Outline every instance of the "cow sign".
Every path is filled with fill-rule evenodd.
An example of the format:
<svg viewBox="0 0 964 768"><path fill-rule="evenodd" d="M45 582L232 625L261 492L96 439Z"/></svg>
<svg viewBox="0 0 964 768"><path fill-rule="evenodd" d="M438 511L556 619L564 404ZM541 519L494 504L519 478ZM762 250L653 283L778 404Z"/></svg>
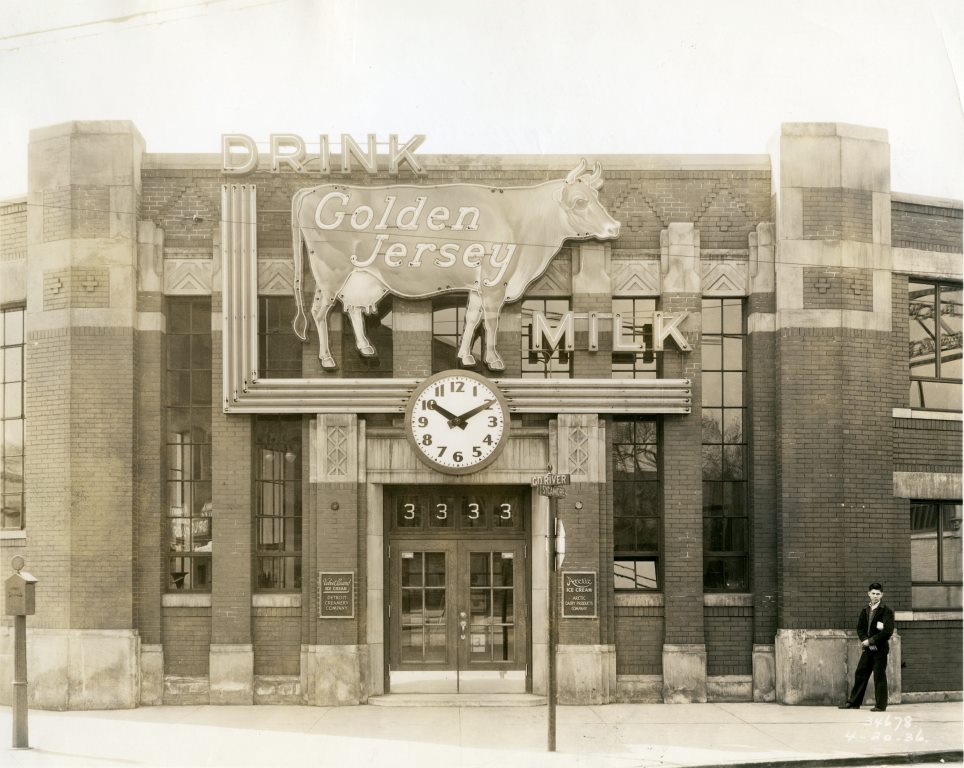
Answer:
<svg viewBox="0 0 964 768"><path fill-rule="evenodd" d="M603 172L598 164L588 173L585 159L564 178L526 187L498 188L468 183L431 186L405 185L367 187L327 184L299 190L292 198L294 289L297 311L292 326L300 339L307 339L307 324L302 287L304 250L316 283L311 312L318 332L321 364L326 370L337 367L329 345L327 317L337 298L351 321L357 348L362 356L372 357L376 352L365 333L363 314L372 314L386 293L405 298L423 298L443 293L468 292L467 306L458 355L462 365L473 366L472 341L480 322L485 330L484 362L492 372L505 369L495 344L502 305L520 299L529 285L542 276L566 239L617 238L620 226L597 199Z"/></svg>

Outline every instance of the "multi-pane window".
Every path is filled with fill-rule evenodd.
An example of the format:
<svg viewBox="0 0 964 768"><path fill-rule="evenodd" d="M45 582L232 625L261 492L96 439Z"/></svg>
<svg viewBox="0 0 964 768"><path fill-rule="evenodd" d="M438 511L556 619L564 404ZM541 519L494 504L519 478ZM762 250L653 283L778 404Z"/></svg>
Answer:
<svg viewBox="0 0 964 768"><path fill-rule="evenodd" d="M962 584L962 544L961 540L962 506L961 502L915 501L911 503L911 557L912 581L915 585Z"/></svg>
<svg viewBox="0 0 964 768"><path fill-rule="evenodd" d="M465 321L467 301L463 295L454 297L440 297L433 302L432 325L432 367L433 373L464 367L459 360L458 353ZM484 333L483 323L481 318L474 332L471 351L478 365L483 362L483 353L482 349Z"/></svg>
<svg viewBox="0 0 964 768"><path fill-rule="evenodd" d="M571 310L570 299L526 299L521 304L521 349L522 355L521 376L525 378L572 378L572 355L564 349L564 338L560 338L558 343L548 338L543 330L541 340L536 338L536 322L535 315L540 315L546 319L546 327L552 331L559 328L563 318Z"/></svg>
<svg viewBox="0 0 964 768"><path fill-rule="evenodd" d="M300 590L302 578L302 494L301 475L302 453L302 421L300 416L290 417L257 417L255 421L255 444L254 467L256 550L255 575L257 590Z"/></svg>
<svg viewBox="0 0 964 768"><path fill-rule="evenodd" d="M961 410L962 356L962 288L960 284L931 283L912 281L909 285L909 321L910 405L914 408L954 411Z"/></svg>
<svg viewBox="0 0 964 768"><path fill-rule="evenodd" d="M661 521L658 464L658 432L656 419L649 417L615 419L613 423L614 561L614 585L616 589L659 589L660 525Z"/></svg>
<svg viewBox="0 0 964 768"><path fill-rule="evenodd" d="M211 423L212 403L211 358L211 303L209 298L171 298L168 303L167 326L166 462L167 466L167 509L169 529L169 546L167 588L173 590L211 591L212 557Z"/></svg>
<svg viewBox="0 0 964 768"><path fill-rule="evenodd" d="M389 378L393 377L392 298L387 296L376 305L374 313L361 315L367 339L376 353L372 356L363 356L358 350L352 324L347 313L342 316L343 330L343 369L345 378Z"/></svg>
<svg viewBox="0 0 964 768"><path fill-rule="evenodd" d="M652 298L613 298L612 307L613 313L620 316L621 340L625 343L639 344L646 351L640 352L612 352L612 378L653 379L658 377L656 357L652 350L652 327L653 313L656 309L656 300Z"/></svg>
<svg viewBox="0 0 964 768"><path fill-rule="evenodd" d="M745 429L745 378L744 355L745 329L742 299L704 299L702 303L702 446L704 589L711 591L745 591L748 587L749 534L746 472L747 452Z"/></svg>
<svg viewBox="0 0 964 768"><path fill-rule="evenodd" d="M23 529L25 522L24 486L23 479L24 455L24 309L18 308L0 311L0 506L0 528L7 530Z"/></svg>
<svg viewBox="0 0 964 768"><path fill-rule="evenodd" d="M258 328L258 372L260 378L302 378L302 342L295 334L292 327L292 320L296 311L294 299L289 296L259 297Z"/></svg>

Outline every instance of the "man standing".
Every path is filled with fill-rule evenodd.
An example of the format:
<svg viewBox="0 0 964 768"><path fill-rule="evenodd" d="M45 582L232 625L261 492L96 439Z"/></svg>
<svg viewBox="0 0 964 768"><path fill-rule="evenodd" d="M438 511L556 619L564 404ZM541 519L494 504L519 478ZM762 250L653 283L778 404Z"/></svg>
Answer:
<svg viewBox="0 0 964 768"><path fill-rule="evenodd" d="M873 713L886 711L888 700L886 669L890 638L894 630L894 611L882 602L883 591L880 582L870 583L868 590L869 605L863 608L858 619L857 632L862 644L862 654L855 673L854 686L848 699L837 708L844 709L859 709L862 703L871 672L874 676L875 705L872 709Z"/></svg>

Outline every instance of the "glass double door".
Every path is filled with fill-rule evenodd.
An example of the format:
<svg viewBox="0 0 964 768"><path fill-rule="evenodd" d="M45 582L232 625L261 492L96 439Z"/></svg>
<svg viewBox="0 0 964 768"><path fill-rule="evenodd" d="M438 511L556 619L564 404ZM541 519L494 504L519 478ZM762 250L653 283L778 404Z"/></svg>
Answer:
<svg viewBox="0 0 964 768"><path fill-rule="evenodd" d="M526 686L528 631L526 548L524 541L516 539L451 538L447 539L405 539L392 541L389 562L391 595L389 604L390 636L389 664L390 688L393 692L525 692Z"/></svg>

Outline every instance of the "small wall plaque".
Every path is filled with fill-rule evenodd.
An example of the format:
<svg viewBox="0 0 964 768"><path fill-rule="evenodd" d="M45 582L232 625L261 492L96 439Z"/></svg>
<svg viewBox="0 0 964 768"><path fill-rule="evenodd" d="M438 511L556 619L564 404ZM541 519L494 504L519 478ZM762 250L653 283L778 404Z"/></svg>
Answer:
<svg viewBox="0 0 964 768"><path fill-rule="evenodd" d="M571 571L562 573L562 618L597 618L597 573L593 571L584 571L580 572Z"/></svg>
<svg viewBox="0 0 964 768"><path fill-rule="evenodd" d="M319 596L319 618L326 619L350 619L355 617L355 571L347 572L319 572L318 592Z"/></svg>

